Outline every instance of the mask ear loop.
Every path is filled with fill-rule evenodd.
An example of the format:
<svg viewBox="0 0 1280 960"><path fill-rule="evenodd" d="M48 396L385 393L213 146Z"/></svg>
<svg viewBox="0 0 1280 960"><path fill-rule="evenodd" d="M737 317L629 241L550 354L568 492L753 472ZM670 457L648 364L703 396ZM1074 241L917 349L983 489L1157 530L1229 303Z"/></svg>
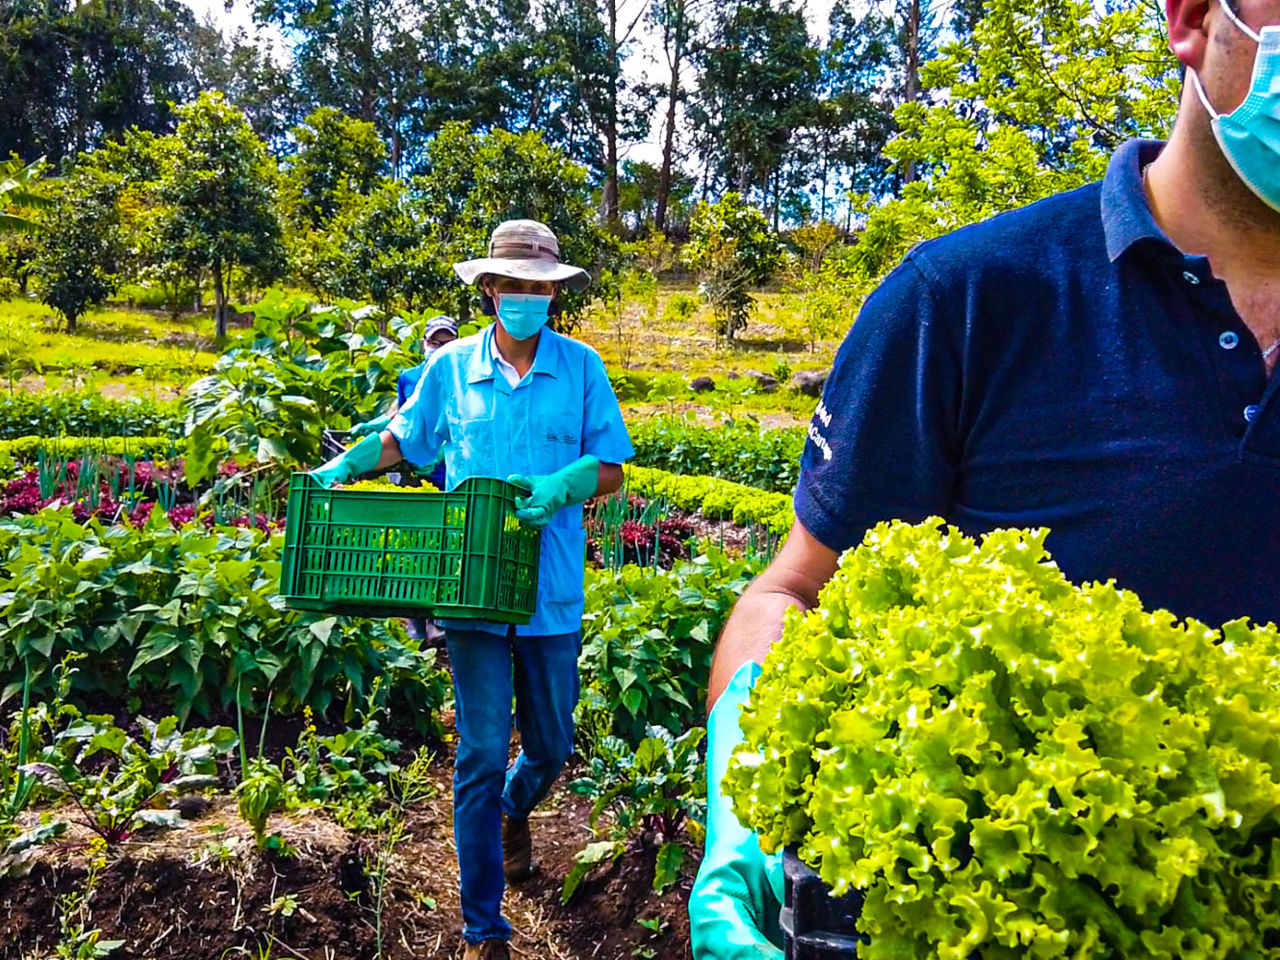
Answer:
<svg viewBox="0 0 1280 960"><path fill-rule="evenodd" d="M1216 120L1220 118L1220 114L1213 108L1204 90L1197 71L1192 70L1190 73L1193 85L1200 101L1211 119Z"/></svg>
<svg viewBox="0 0 1280 960"><path fill-rule="evenodd" d="M1258 44L1262 44L1262 38L1260 34L1256 32L1242 21L1230 5L1230 0L1220 0L1220 4L1227 15L1236 26L1248 37Z"/></svg>

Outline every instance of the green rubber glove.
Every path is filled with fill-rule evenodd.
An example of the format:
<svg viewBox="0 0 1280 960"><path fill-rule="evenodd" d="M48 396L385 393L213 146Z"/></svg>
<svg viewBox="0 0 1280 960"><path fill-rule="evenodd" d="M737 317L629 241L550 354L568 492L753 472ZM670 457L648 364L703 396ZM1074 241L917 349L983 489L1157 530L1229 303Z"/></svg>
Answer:
<svg viewBox="0 0 1280 960"><path fill-rule="evenodd" d="M349 432L351 437L358 438L373 434L378 434L387 428L393 417L391 413L352 426Z"/></svg>
<svg viewBox="0 0 1280 960"><path fill-rule="evenodd" d="M705 854L689 899L693 960L782 960L780 914L784 893L782 854L766 856L759 847L755 834L742 826L733 812L731 802L720 789L732 752L744 739L737 717L760 673L760 665L750 662L740 668L714 706L708 719L707 756L708 797Z"/></svg>
<svg viewBox="0 0 1280 960"><path fill-rule="evenodd" d="M516 497L516 516L528 525L539 529L546 526L558 511L569 505L583 503L598 490L600 461L592 456L584 456L550 475L527 477L513 473L506 481L529 492L528 497Z"/></svg>
<svg viewBox="0 0 1280 960"><path fill-rule="evenodd" d="M365 438L343 453L310 472L310 476L323 486L328 487L348 482L353 478L376 469L382 453L382 441L380 435L374 435Z"/></svg>

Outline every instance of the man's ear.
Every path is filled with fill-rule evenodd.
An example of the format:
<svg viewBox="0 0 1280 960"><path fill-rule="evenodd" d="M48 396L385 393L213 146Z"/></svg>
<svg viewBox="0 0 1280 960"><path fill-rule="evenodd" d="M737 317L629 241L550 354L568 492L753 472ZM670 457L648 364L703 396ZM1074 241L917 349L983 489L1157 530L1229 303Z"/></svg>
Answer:
<svg viewBox="0 0 1280 960"><path fill-rule="evenodd" d="M1209 44L1210 10L1217 5L1218 0L1165 0L1165 5L1171 48L1185 68L1199 72L1203 68Z"/></svg>

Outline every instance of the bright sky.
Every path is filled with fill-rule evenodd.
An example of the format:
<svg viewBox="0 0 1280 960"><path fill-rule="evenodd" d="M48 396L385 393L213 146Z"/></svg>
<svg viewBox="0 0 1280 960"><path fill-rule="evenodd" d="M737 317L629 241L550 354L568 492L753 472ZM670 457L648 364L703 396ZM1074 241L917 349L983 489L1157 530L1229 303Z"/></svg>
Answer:
<svg viewBox="0 0 1280 960"><path fill-rule="evenodd" d="M199 20L211 19L227 35L242 27L251 35L280 49L285 46L281 33L273 28L256 30L252 20L252 0L183 0L195 13ZM631 55L626 62L626 74L634 80L646 75L652 81L666 74L658 37L644 31L643 22L637 32ZM663 106L659 105L647 141L631 146L625 154L626 158L657 162L661 155L661 121ZM834 0L802 0L812 35L825 36L829 12ZM618 21L627 26L650 0L623 0Z"/></svg>

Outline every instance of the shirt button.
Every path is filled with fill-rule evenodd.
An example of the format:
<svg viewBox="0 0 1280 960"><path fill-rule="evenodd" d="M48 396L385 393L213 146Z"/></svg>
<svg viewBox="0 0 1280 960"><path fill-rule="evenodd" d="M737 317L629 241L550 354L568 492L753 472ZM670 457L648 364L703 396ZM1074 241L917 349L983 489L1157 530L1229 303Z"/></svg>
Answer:
<svg viewBox="0 0 1280 960"><path fill-rule="evenodd" d="M1190 284L1197 285L1201 282L1199 277L1189 270L1183 272L1184 279Z"/></svg>
<svg viewBox="0 0 1280 960"><path fill-rule="evenodd" d="M1234 331L1225 331L1219 335L1218 342L1222 348L1228 350L1234 349L1239 343L1239 337Z"/></svg>
<svg viewBox="0 0 1280 960"><path fill-rule="evenodd" d="M1255 419L1259 411L1259 406L1255 404L1250 404L1243 409L1243 416L1247 422L1253 422Z"/></svg>

